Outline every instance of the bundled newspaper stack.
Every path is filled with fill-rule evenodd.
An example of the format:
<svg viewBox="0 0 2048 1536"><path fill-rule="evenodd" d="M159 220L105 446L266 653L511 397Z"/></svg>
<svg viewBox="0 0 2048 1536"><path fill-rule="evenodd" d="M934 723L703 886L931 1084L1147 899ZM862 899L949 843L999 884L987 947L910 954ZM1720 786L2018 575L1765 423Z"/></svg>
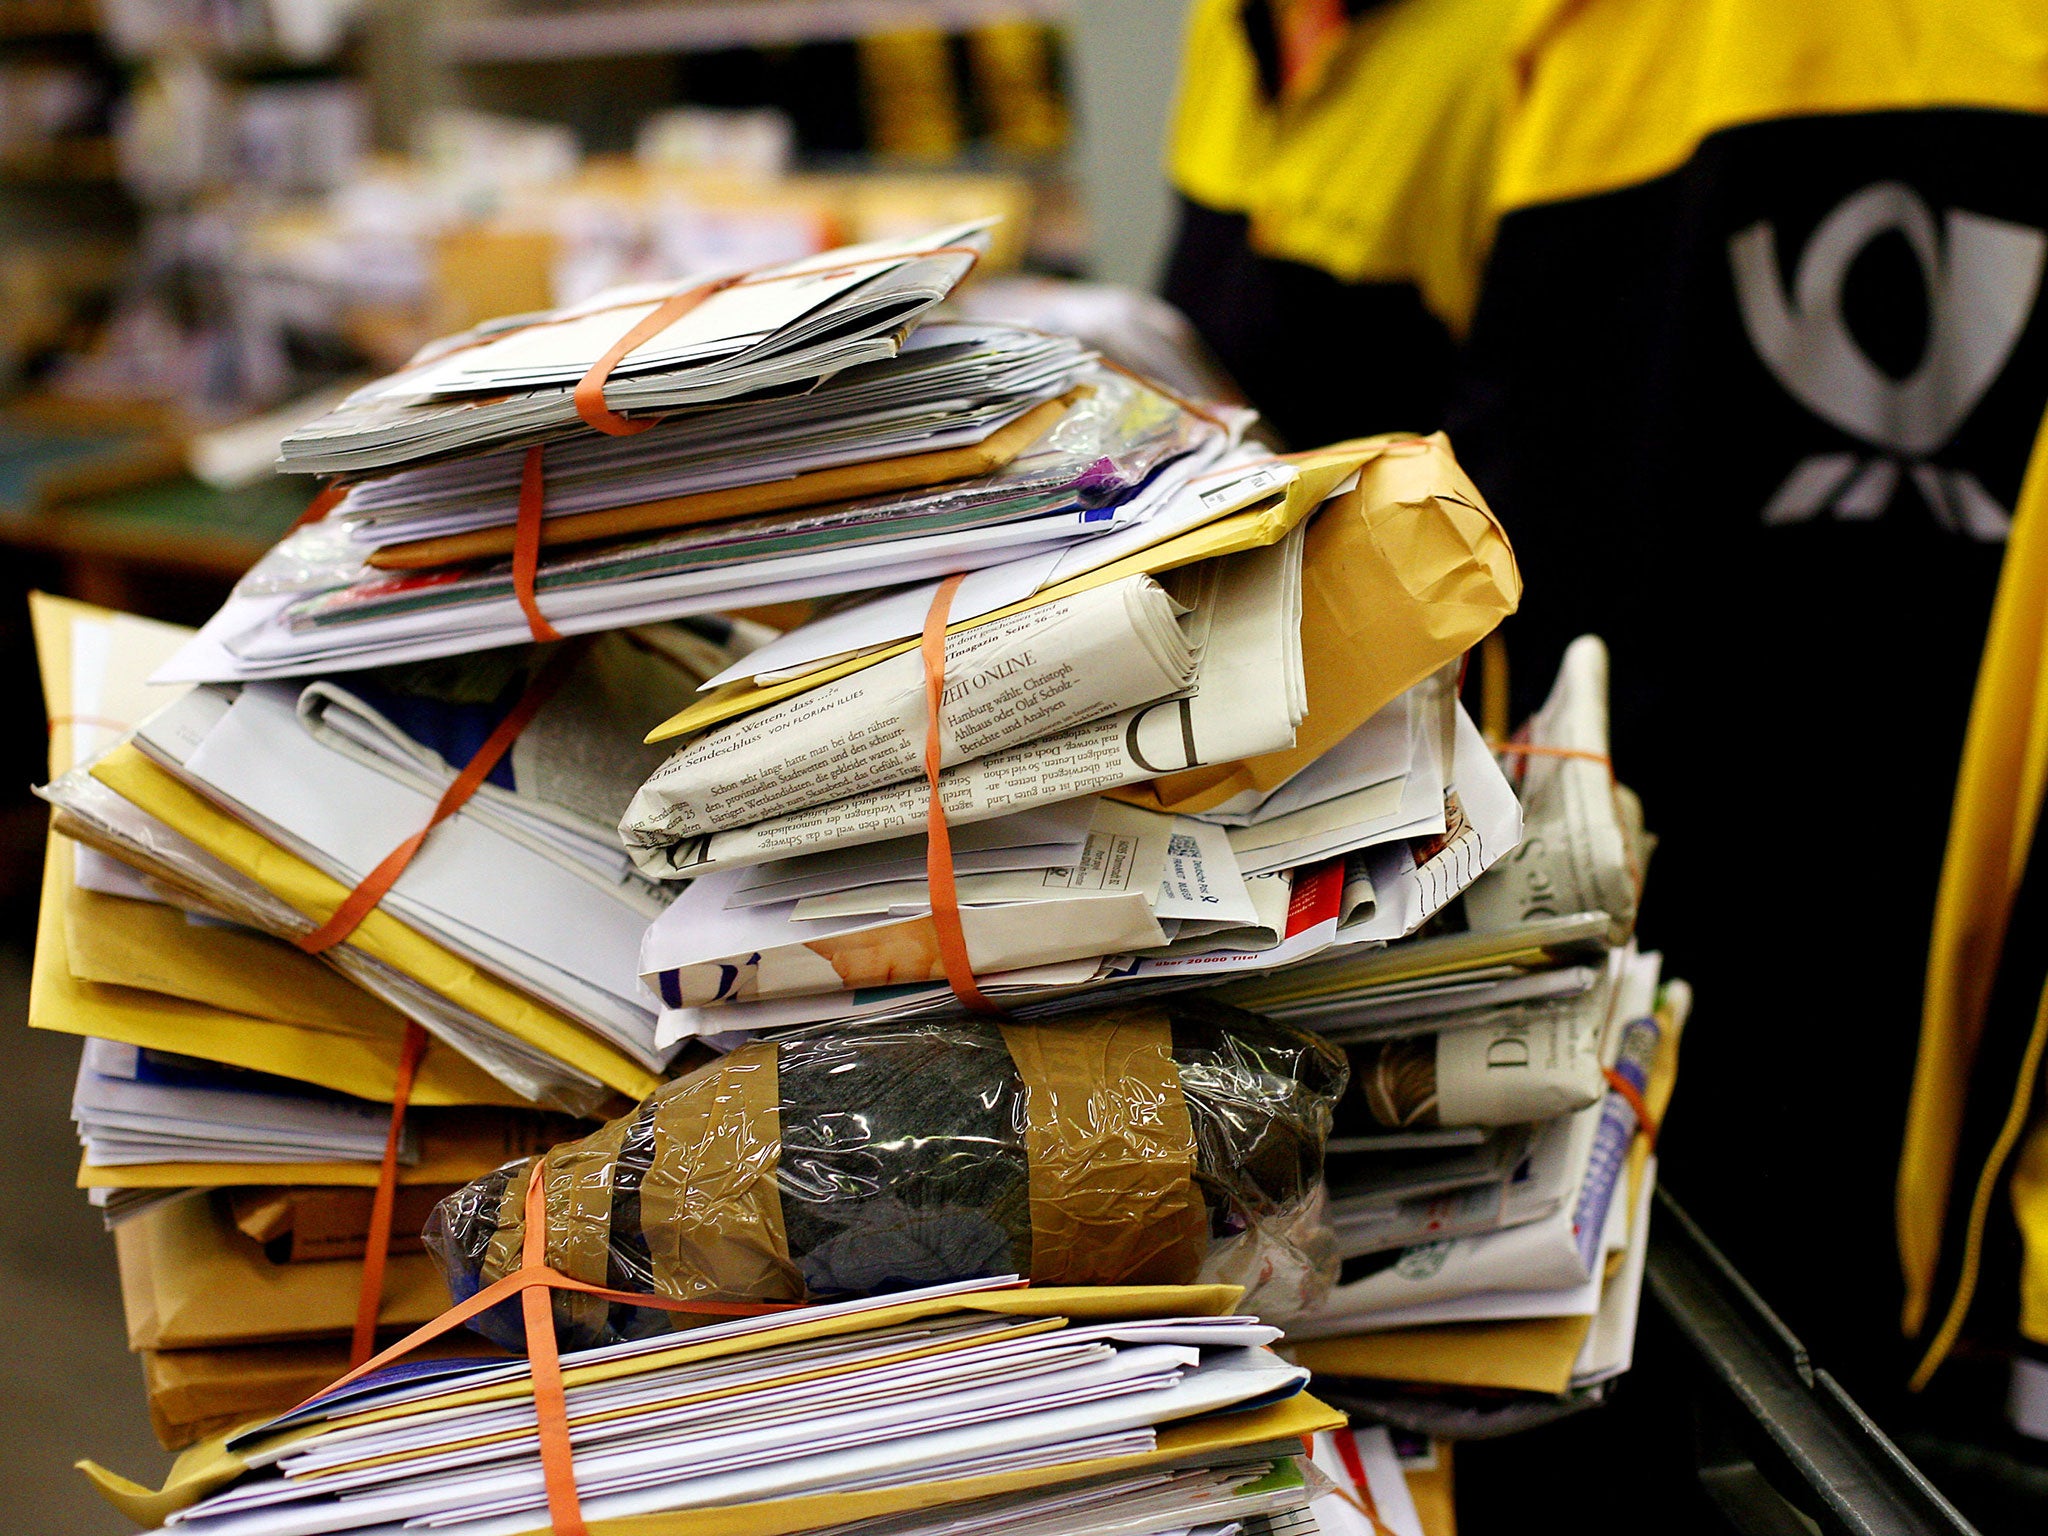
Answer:
<svg viewBox="0 0 2048 1536"><path fill-rule="evenodd" d="M1330 1211L1343 1264L1339 1284L1289 1328L1292 1357L1313 1368L1326 1396L1374 1418L1455 1438L1527 1425L1598 1400L1631 1363L1655 1173L1654 1132L1671 1099L1690 994L1630 938L1649 844L1634 797L1614 780L1608 763L1605 647L1589 636L1569 647L1551 697L1508 751L1519 766L1526 827L1524 843L1463 897L1464 929L1236 984L1225 995L1271 1020L1296 1022L1345 1047L1353 1073L1328 1151Z"/></svg>
<svg viewBox="0 0 2048 1536"><path fill-rule="evenodd" d="M1627 943L1645 851L1605 766L1604 672L1581 653L1506 769L1457 701L1462 662L1520 597L1512 551L1443 437L1389 435L1278 459L1242 439L1250 413L1182 401L1035 327L929 318L985 239L977 226L495 324L450 340L286 441L285 467L339 478L196 637L62 604L38 610L53 716L68 719L47 792L59 819L38 958L38 1022L91 1036L78 1102L90 1184L215 1192L150 1207L124 1194L123 1275L137 1347L222 1355L214 1375L152 1394L168 1439L277 1412L341 1373L339 1334L453 1316L536 1363L375 1371L291 1422L195 1445L163 1495L101 1479L130 1513L207 1530L315 1532L413 1518L470 1533L537 1530L576 1484L594 1512L673 1511L676 1531L753 1529L687 1513L736 1500L792 1530L924 1531L908 1510L947 1504L948 1529L1223 1530L1401 1479L1391 1442L1324 1441L1313 1464L1273 1444L1340 1425L1265 1348L1280 1341L1359 1398L1434 1376L1305 1353L1505 1317L1579 1328L1562 1394L1626 1363L1650 1171L1625 1115L1659 1115L1683 1008ZM863 1378L831 1443L777 1429L806 1395L747 1403L740 1424L698 1406L781 1377L708 1360L897 1326L859 1304L906 1293L1089 1333L1071 1398L962 1385L958 1426L901 1417L908 1378ZM378 1296L371 1212L353 1243L318 1190L375 1183L400 1240ZM163 997L147 1029L91 990L102 983ZM1514 1087L1475 1071L1505 1040L1524 1053ZM113 933L136 936L121 978L92 971ZM324 1375L260 1351L322 1339ZM541 1267L558 1294L537 1312L512 1297ZM703 1325L700 1317L794 1306L784 1322ZM421 1420L385 1463L386 1411ZM1437 1289L1400 1290L1433 1242ZM1515 858L1526 816L1561 827ZM1034 1292L949 1291L1018 1274ZM567 1350L561 1405L542 1348Z"/></svg>

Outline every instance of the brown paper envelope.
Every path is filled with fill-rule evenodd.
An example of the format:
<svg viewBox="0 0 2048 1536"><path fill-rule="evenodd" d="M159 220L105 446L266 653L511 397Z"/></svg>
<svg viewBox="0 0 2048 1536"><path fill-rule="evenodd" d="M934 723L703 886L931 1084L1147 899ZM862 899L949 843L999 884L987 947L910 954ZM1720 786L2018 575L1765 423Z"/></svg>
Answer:
<svg viewBox="0 0 2048 1536"><path fill-rule="evenodd" d="M215 1347L349 1333L354 1324L362 1265L347 1261L281 1265L269 1263L259 1246L240 1234L210 1197L197 1197L154 1208L121 1225L115 1235L130 1347L137 1350ZM428 1255L394 1256L387 1269L380 1325L411 1326L430 1320L451 1304L439 1272Z"/></svg>
<svg viewBox="0 0 2048 1536"><path fill-rule="evenodd" d="M1309 706L1292 749L1176 774L1109 794L1151 809L1184 815L1209 809L1245 791L1271 791L1317 758L1403 692L1466 652L1516 608L1522 588L1513 553L1498 523L1453 457L1447 437L1439 434L1385 449L1364 464L1357 487L1323 508L1308 530L1304 559L1301 640Z"/></svg>
<svg viewBox="0 0 2048 1536"><path fill-rule="evenodd" d="M275 1416L292 1408L348 1371L349 1344L340 1339L203 1349L142 1351L142 1361L151 1419L160 1440L167 1450L180 1450L215 1432ZM455 1335L432 1341L415 1353L415 1358L496 1356L504 1352L476 1335L461 1329Z"/></svg>

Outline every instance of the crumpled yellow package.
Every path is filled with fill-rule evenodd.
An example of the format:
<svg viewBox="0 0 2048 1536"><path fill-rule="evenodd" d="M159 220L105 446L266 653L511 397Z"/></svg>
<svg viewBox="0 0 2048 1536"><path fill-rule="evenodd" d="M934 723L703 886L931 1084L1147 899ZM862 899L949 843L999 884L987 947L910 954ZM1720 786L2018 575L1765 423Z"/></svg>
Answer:
<svg viewBox="0 0 2048 1536"><path fill-rule="evenodd" d="M1309 706L1293 748L1233 763L1206 766L1107 793L1126 802L1177 815L1206 811L1244 792L1270 792L1350 734L1398 695L1462 655L1517 608L1522 583L1509 541L1478 491L1456 462L1448 438L1441 433L1383 443L1361 466L1358 485L1326 505L1308 531L1304 557L1301 643Z"/></svg>

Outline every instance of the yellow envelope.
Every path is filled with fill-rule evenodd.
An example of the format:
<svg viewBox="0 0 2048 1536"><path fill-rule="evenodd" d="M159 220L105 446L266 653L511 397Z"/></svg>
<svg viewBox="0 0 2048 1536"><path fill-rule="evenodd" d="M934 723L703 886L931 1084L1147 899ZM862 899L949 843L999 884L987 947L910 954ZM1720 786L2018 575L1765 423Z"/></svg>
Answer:
<svg viewBox="0 0 2048 1536"><path fill-rule="evenodd" d="M1150 809L1183 815L1208 810L1246 791L1270 792L1351 733L1392 700L1475 645L1518 605L1522 582L1506 536L1440 433L1383 445L1361 468L1359 484L1324 510L1308 531L1304 558L1301 642L1309 705L1293 748L1234 763L1206 766L1108 793Z"/></svg>
<svg viewBox="0 0 2048 1536"><path fill-rule="evenodd" d="M73 850L67 840L54 836L48 841L32 968L28 1023L35 1027L190 1055L270 1073L370 1100L389 1100L402 1048L404 1019L329 968L273 940L188 925L174 908L77 890L73 881ZM68 722L72 619L106 617L109 611L36 592L30 599L47 708L52 719L51 768L57 774L71 765L74 730ZM421 1105L524 1103L518 1096L451 1048L433 1045L421 1062L412 1098ZM230 965L254 973L283 962L277 974L301 982L309 966L318 980L307 984L294 1022L231 1011L220 998L268 1003L280 989L273 981L223 976ZM73 938L87 939L88 971L104 977L116 965L178 980L164 989L145 989L74 974L68 962ZM108 948L134 951L127 960L106 960Z"/></svg>
<svg viewBox="0 0 2048 1536"><path fill-rule="evenodd" d="M1292 1344L1284 1351L1292 1360L1320 1375L1560 1394L1568 1389L1572 1370L1593 1322L1592 1316L1566 1316L1388 1330Z"/></svg>
<svg viewBox="0 0 2048 1536"><path fill-rule="evenodd" d="M64 934L68 968L79 980L155 992L209 1005L233 1013L369 1039L403 1035L404 1016L327 965L284 942L249 930L190 921L183 911L160 902L131 899L73 887L65 899Z"/></svg>
<svg viewBox="0 0 2048 1536"><path fill-rule="evenodd" d="M368 1100L390 1100L403 1041L399 1031L372 1037L341 1034L241 1015L162 993L81 981L70 974L64 955L64 902L71 890L72 850L67 841L53 836L48 846L32 967L27 1023L32 1027L189 1055L285 1077ZM419 1105L488 1104L515 1106L525 1102L454 1050L435 1043L422 1059L412 1095Z"/></svg>
<svg viewBox="0 0 2048 1536"><path fill-rule="evenodd" d="M1212 1450L1308 1435L1343 1425L1345 1417L1304 1393L1272 1406L1161 1427L1155 1452L1044 1469L843 1494L806 1496L592 1523L593 1536L773 1536L1140 1467ZM1182 1286L1031 1287L901 1303L837 1317L806 1316L799 1310L778 1327L742 1337L691 1345L685 1333L673 1347L631 1360L570 1367L564 1382L574 1385L777 1345L842 1336L966 1310L1018 1317L1060 1317L1091 1321L1179 1315L1227 1315L1243 1293L1232 1285ZM152 1491L86 1460L78 1464L111 1504L136 1523L153 1526L232 1482L248 1469L243 1457L227 1449L231 1432L211 1437L180 1456L162 1490ZM451 1394L436 1407L513 1399L530 1395L526 1382ZM379 1422L395 1409L347 1416L335 1423Z"/></svg>
<svg viewBox="0 0 2048 1536"><path fill-rule="evenodd" d="M573 1020L486 973L378 908L366 917L348 943L516 1037L633 1099L644 1098L662 1080ZM127 743L98 760L90 771L102 784L184 836L316 922L325 921L348 894L346 887L201 798Z"/></svg>
<svg viewBox="0 0 2048 1536"><path fill-rule="evenodd" d="M255 1242L240 1233L210 1195L172 1202L137 1215L115 1230L129 1347L134 1350L217 1347L348 1333L354 1325L363 1265L352 1259L274 1265ZM382 1325L413 1326L430 1320L449 1306L448 1291L430 1255L393 1255L388 1264L379 1319Z"/></svg>
<svg viewBox="0 0 2048 1536"><path fill-rule="evenodd" d="M951 635L1133 575L1162 573L1204 560L1276 544L1351 474L1376 456L1413 439L1400 433L1289 457L1299 474L1280 496L1189 530L1144 550L1035 593L1015 604L948 626ZM645 739L652 743L688 735L851 674L917 647L919 640L911 639L876 648L792 679L765 686L742 680L717 689L653 729Z"/></svg>

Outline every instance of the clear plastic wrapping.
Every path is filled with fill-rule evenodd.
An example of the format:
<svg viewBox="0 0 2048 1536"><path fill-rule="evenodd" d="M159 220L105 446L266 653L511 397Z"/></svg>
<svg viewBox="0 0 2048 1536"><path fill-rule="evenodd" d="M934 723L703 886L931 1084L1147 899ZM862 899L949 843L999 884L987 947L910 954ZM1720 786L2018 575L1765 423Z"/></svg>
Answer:
<svg viewBox="0 0 2048 1536"><path fill-rule="evenodd" d="M660 1089L628 1116L545 1155L548 1264L576 1278L622 1290L713 1300L826 1300L1015 1272L1043 1284L1221 1280L1247 1285L1246 1310L1280 1320L1313 1306L1335 1277L1335 1246L1322 1217L1322 1154L1348 1071L1340 1051L1301 1031L1194 1000L1175 999L1052 1025L1013 1025L981 1021L819 1026L749 1045ZM425 1238L459 1301L520 1265L525 1195L536 1159L510 1163L441 1202ZM672 1314L556 1292L554 1314L563 1347L586 1347L678 1327ZM500 1343L522 1347L517 1312L508 1304L474 1325Z"/></svg>

